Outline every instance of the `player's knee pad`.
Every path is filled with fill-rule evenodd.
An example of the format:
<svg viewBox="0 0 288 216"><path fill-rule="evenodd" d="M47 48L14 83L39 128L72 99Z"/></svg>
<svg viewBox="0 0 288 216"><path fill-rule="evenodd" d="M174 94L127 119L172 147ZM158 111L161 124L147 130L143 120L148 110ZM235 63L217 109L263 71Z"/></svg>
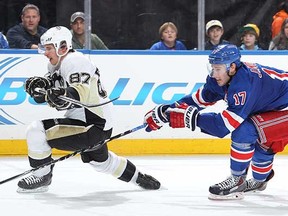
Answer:
<svg viewBox="0 0 288 216"><path fill-rule="evenodd" d="M45 130L41 121L33 121L28 127L26 132L26 136L28 148L28 156L34 159L41 159L46 158L50 156L52 152L51 148L48 144L46 140L46 137Z"/></svg>
<svg viewBox="0 0 288 216"><path fill-rule="evenodd" d="M102 162L91 161L90 163L94 168L96 170L103 173L110 174L119 179L128 182L134 177L137 172L135 165L133 164L128 160L113 153L114 152L109 151L108 154L108 158L106 161Z"/></svg>

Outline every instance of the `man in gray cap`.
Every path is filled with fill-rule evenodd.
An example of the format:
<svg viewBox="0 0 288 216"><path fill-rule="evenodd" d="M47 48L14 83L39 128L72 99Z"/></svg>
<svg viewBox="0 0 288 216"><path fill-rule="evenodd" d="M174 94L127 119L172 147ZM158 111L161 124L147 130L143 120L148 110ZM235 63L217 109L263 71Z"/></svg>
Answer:
<svg viewBox="0 0 288 216"><path fill-rule="evenodd" d="M83 12L76 12L72 14L70 20L71 32L73 36L72 41L72 45L73 49L85 49L85 16ZM106 50L108 49L102 40L95 34L91 34L91 49L99 49Z"/></svg>

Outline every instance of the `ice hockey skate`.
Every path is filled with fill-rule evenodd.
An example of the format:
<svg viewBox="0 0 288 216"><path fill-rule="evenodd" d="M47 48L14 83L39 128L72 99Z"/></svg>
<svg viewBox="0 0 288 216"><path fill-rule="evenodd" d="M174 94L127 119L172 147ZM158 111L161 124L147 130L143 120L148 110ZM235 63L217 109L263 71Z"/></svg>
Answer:
<svg viewBox="0 0 288 216"><path fill-rule="evenodd" d="M210 194L209 194L208 198L212 200L224 200L243 199L244 197L243 192L246 188L246 185L245 176L234 176L232 175L223 181L214 185L210 186L209 190Z"/></svg>
<svg viewBox="0 0 288 216"><path fill-rule="evenodd" d="M146 174L141 174L143 173L139 172L138 175L136 182L138 186L139 186L144 189L151 190L155 190L159 189L161 185L160 182L151 176Z"/></svg>
<svg viewBox="0 0 288 216"><path fill-rule="evenodd" d="M17 192L20 193L40 193L47 192L49 188L48 186L51 184L52 180L52 176L53 166L51 166L51 169L49 173L45 175L40 177L33 175L33 174L20 180L18 183L18 187Z"/></svg>
<svg viewBox="0 0 288 216"><path fill-rule="evenodd" d="M255 180L255 179L252 178L246 181L246 186L247 186L245 190L243 191L246 192L244 193L249 192L264 191L266 188L269 180L273 178L274 174L274 170L272 169L270 173L264 182L260 182Z"/></svg>

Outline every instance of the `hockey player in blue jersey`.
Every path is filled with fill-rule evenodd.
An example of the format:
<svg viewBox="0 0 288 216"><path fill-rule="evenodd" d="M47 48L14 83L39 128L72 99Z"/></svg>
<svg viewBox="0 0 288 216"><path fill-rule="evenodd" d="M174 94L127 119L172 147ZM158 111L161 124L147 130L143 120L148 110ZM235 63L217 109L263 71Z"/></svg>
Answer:
<svg viewBox="0 0 288 216"><path fill-rule="evenodd" d="M212 185L209 189L211 199L226 199L238 197L243 192L255 190L265 190L268 181L273 177L274 173L272 169L273 160L275 153L282 151L284 147L288 142L287 135L283 136L279 135L278 131L285 131L285 120L287 126L288 118L287 111L281 111L288 107L288 74L281 70L254 63L247 63L240 60L241 56L238 48L234 45L219 45L213 50L209 56L209 61L211 69L204 85L195 93L186 96L172 104L168 105L158 105L145 115L145 121L148 125L146 131L156 130L161 128L165 123L169 123L169 126L173 128L188 128L194 131L196 127L200 128L202 132L221 138L231 133L231 151L230 160L231 176L218 184ZM221 99L227 102L227 108L220 113L206 112L198 112L206 107L214 104ZM253 178L246 181L246 175L251 162Z"/></svg>

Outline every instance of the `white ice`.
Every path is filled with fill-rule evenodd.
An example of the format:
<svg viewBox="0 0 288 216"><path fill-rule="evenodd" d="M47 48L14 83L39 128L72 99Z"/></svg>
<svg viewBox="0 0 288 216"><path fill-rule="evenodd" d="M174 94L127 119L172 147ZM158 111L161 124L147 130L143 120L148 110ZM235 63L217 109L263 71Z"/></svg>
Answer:
<svg viewBox="0 0 288 216"><path fill-rule="evenodd" d="M267 188L264 192L246 194L244 200L222 201L213 201L208 199L208 187L225 179L229 174L229 155L220 156L210 155L195 155L193 156L157 156L127 157L143 172L151 175L161 181L163 188L157 191L145 191L134 185L120 181L111 176L94 171L89 165L81 163L80 157L74 157L57 163L53 173L53 180L48 192L40 194L20 194L16 192L19 178L0 185L0 215L47 216L58 215L81 216L175 216L199 216L203 215L222 216L260 216L288 215L288 190L286 186L288 181L288 156L276 156L274 163L275 176L269 183ZM0 157L0 181L24 172L30 169L26 157Z"/></svg>

